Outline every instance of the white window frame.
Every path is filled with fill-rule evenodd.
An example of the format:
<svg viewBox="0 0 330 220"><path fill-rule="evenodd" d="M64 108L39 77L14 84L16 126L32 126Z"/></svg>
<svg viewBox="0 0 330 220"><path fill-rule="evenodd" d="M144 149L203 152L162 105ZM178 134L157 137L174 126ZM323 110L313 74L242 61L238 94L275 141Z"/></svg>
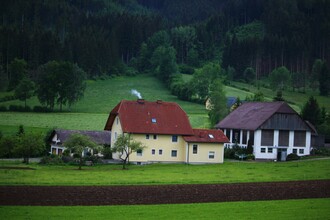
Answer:
<svg viewBox="0 0 330 220"><path fill-rule="evenodd" d="M215 151L209 151L208 154L208 158L211 159L215 159Z"/></svg>

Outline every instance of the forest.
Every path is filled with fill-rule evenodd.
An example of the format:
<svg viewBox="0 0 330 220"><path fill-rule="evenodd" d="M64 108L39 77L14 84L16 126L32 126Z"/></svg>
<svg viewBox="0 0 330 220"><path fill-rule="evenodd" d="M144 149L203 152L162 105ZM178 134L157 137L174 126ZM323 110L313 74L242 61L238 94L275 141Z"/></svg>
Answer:
<svg viewBox="0 0 330 220"><path fill-rule="evenodd" d="M35 86L41 103L51 108L56 104L62 105L71 104L78 100L83 93L85 78L98 79L121 75L154 74L170 88L172 93L184 100L205 102L210 92L212 81L221 77L225 82L231 80L254 83L259 80L268 79L280 90L287 88L304 91L308 88L318 91L321 95L328 96L330 92L330 1L324 0L191 0L91 0L35 0L31 1L15 0L2 2L0 28L0 90L9 92L19 85L22 78L31 85ZM58 88L64 88L64 82L59 81L50 93L58 93L50 97L45 97L45 91L41 89L41 83L54 79L65 68L70 71L65 76L68 80L73 73L75 81L83 82L76 86L80 90L73 97L69 97L70 91L61 95ZM187 84L176 73L190 74L194 76L192 84ZM23 100L30 95L23 92L21 96ZM47 78L49 74L55 75ZM201 88L206 83L206 88Z"/></svg>

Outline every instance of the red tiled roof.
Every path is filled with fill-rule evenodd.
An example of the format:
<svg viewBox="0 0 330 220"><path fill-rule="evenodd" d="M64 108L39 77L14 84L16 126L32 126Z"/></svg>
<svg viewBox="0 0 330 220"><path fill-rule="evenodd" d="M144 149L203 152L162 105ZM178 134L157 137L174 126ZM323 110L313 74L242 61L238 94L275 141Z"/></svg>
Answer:
<svg viewBox="0 0 330 220"><path fill-rule="evenodd" d="M118 115L124 132L129 133L152 134L164 134L189 135L193 135L193 131L188 118L185 112L181 108L178 104L169 102L165 102L161 101L153 102L143 100L131 101L123 100L111 111L104 130L111 130L112 126L117 115Z"/></svg>
<svg viewBox="0 0 330 220"><path fill-rule="evenodd" d="M214 130L202 129L193 129L194 135L192 136L185 136L183 137L186 142L206 143L228 143L229 141L228 139L221 130L217 130L213 129Z"/></svg>
<svg viewBox="0 0 330 220"><path fill-rule="evenodd" d="M274 114L276 113L293 114L297 114L287 103L283 102L248 102L244 103L226 117L216 125L216 128L245 129L243 130L256 130L267 120Z"/></svg>

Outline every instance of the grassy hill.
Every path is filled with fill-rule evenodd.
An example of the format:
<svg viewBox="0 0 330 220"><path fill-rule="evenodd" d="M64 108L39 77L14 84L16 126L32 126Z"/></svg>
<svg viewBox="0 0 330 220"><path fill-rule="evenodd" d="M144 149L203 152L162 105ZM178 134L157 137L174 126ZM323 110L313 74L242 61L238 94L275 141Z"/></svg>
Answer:
<svg viewBox="0 0 330 220"><path fill-rule="evenodd" d="M15 133L19 125L23 124L27 131L40 131L44 132L49 129L56 128L90 130L103 130L106 121L109 113L122 99L135 100L138 98L130 93L133 88L139 91L144 99L151 101L161 100L165 101L178 103L187 113L193 127L198 128L206 128L210 127L207 114L204 105L179 100L176 96L171 95L169 90L160 82L155 77L143 75L132 77L123 76L105 80L91 81L87 81L87 87L85 93L84 98L70 108L66 107L63 113L56 112L54 113L35 113L3 112L0 113L0 130L5 134ZM225 86L226 96L237 97L244 99L248 95L252 95L259 89L247 84L235 82L231 82L231 86ZM304 103L307 101L310 94L305 94L294 92L284 91L284 98L289 101L295 110L299 112ZM316 95L320 105L325 107L329 113L330 110L330 97L321 97ZM272 100L276 92L270 89L264 88L260 88L261 92L265 95L266 100ZM19 105L23 106L24 102L17 100L5 102L0 103L0 106ZM27 104L32 107L40 104L37 97L27 100ZM192 76L184 75L185 80L189 80ZM0 97L10 94L8 93L0 93Z"/></svg>

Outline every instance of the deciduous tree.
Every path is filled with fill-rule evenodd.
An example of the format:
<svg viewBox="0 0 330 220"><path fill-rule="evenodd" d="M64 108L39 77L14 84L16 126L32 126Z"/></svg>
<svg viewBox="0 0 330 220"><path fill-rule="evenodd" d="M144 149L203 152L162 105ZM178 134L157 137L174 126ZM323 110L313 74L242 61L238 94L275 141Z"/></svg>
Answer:
<svg viewBox="0 0 330 220"><path fill-rule="evenodd" d="M89 149L96 150L98 149L98 145L87 136L80 134L72 134L64 143L64 145L67 149L69 151L72 153L76 154L79 158L79 169L80 171L83 164L83 153L84 151Z"/></svg>
<svg viewBox="0 0 330 220"><path fill-rule="evenodd" d="M19 100L24 101L24 105L26 109L26 100L30 98L34 95L35 87L35 86L34 82L30 79L26 77L24 77L19 83L15 89L15 95Z"/></svg>
<svg viewBox="0 0 330 220"><path fill-rule="evenodd" d="M123 162L123 169L126 169L126 165L128 161L129 157L133 152L142 151L145 147L141 142L133 140L131 136L130 138L130 135L123 134L119 136L113 146L112 149L113 152L117 152L119 153L119 157Z"/></svg>

